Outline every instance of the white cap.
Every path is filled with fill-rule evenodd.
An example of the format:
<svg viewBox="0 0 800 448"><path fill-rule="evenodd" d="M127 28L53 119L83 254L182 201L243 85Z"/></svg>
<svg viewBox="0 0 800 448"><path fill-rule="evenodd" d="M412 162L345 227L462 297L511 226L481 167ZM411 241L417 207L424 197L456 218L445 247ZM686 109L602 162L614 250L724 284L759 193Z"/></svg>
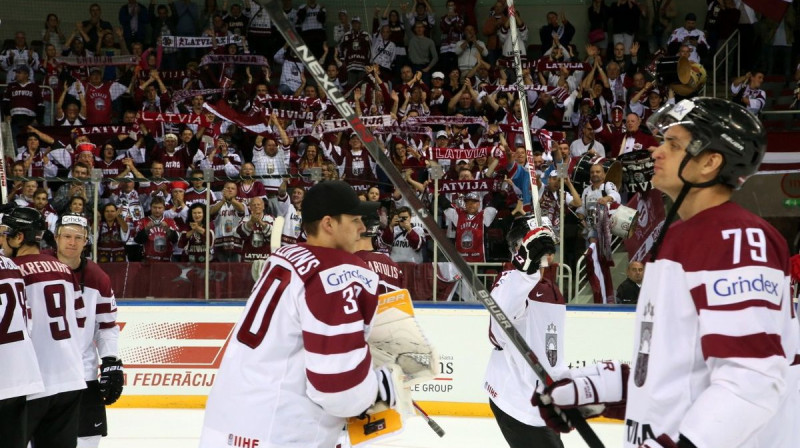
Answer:
<svg viewBox="0 0 800 448"><path fill-rule="evenodd" d="M441 130L437 132L435 136L436 139L441 138L448 138L447 132L443 130Z"/></svg>
<svg viewBox="0 0 800 448"><path fill-rule="evenodd" d="M445 77L444 73L440 71L439 71L432 73L432 79L444 79Z"/></svg>

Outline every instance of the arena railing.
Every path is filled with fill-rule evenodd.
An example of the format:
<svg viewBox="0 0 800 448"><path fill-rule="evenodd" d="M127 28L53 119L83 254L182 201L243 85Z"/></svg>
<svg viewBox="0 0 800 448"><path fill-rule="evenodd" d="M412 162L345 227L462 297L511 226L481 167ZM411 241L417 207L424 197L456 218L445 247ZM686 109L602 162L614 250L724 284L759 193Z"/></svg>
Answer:
<svg viewBox="0 0 800 448"><path fill-rule="evenodd" d="M735 30L731 36L721 45L715 53L712 60L712 96L717 98L718 78L718 72L723 65L724 85L723 90L726 100L729 96L730 89L728 88L730 80L729 79L731 72L731 58L734 57L736 65L736 76L742 71L740 66L741 62L740 54L741 44L740 46L741 37L738 30Z"/></svg>

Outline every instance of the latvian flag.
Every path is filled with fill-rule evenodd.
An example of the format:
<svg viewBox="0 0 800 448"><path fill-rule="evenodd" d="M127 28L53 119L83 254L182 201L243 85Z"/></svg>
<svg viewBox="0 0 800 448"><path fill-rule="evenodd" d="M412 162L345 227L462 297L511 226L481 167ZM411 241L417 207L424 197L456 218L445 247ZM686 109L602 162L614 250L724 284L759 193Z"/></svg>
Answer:
<svg viewBox="0 0 800 448"><path fill-rule="evenodd" d="M792 2L792 0L743 0L745 4L751 8L757 13L762 14L768 18L776 22L780 22L783 18L785 14Z"/></svg>
<svg viewBox="0 0 800 448"><path fill-rule="evenodd" d="M596 243L591 243L584 256L586 263L588 280L593 292L593 301L597 304L611 304L615 303L615 294L610 269L612 262L599 256Z"/></svg>

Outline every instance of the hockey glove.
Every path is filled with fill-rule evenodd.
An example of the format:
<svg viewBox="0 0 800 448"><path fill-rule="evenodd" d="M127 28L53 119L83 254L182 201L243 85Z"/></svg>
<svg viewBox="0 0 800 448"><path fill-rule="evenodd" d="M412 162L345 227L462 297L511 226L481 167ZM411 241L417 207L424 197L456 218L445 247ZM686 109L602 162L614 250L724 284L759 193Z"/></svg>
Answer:
<svg viewBox="0 0 800 448"><path fill-rule="evenodd" d="M366 412L370 414L384 410L387 408L393 408L402 414L412 415L413 411L410 389L403 384L403 371L397 364L387 364L379 368L375 369L378 379L378 393L375 404Z"/></svg>
<svg viewBox="0 0 800 448"><path fill-rule="evenodd" d="M555 249L554 236L551 230L545 227L540 227L530 230L523 239L521 244L513 258L512 263L518 270L530 275L538 271L541 265L541 261L544 256L555 253Z"/></svg>
<svg viewBox="0 0 800 448"><path fill-rule="evenodd" d="M553 418L552 411L546 408L552 405L565 409L572 408L577 408L585 418L595 417L601 415L611 418L621 418L624 413L625 401L627 397L627 381L629 373L629 365L608 361L570 371L571 379L565 379L552 384L545 389L542 394L534 397L534 404L540 406L540 412L545 421Z"/></svg>
<svg viewBox="0 0 800 448"><path fill-rule="evenodd" d="M110 405L117 401L122 393L124 380L122 360L112 357L103 357L99 382L100 388L100 392L106 405Z"/></svg>

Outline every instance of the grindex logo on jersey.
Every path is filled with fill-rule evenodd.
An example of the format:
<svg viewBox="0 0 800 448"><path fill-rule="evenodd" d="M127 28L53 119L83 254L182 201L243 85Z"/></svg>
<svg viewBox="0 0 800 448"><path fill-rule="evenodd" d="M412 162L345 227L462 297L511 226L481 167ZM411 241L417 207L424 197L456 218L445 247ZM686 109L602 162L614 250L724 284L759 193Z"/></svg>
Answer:
<svg viewBox="0 0 800 448"><path fill-rule="evenodd" d="M348 264L344 264L332 268L321 271L319 275L322 280L323 286L326 293L330 293L342 290L354 283L358 283L374 295L377 290L378 278L376 274L369 270L355 265Z"/></svg>
<svg viewBox="0 0 800 448"><path fill-rule="evenodd" d="M760 300L767 301L775 305L780 304L785 278L780 270L761 267L749 266L728 271L718 272L716 276L706 279L706 290L709 306L723 306L750 300Z"/></svg>

